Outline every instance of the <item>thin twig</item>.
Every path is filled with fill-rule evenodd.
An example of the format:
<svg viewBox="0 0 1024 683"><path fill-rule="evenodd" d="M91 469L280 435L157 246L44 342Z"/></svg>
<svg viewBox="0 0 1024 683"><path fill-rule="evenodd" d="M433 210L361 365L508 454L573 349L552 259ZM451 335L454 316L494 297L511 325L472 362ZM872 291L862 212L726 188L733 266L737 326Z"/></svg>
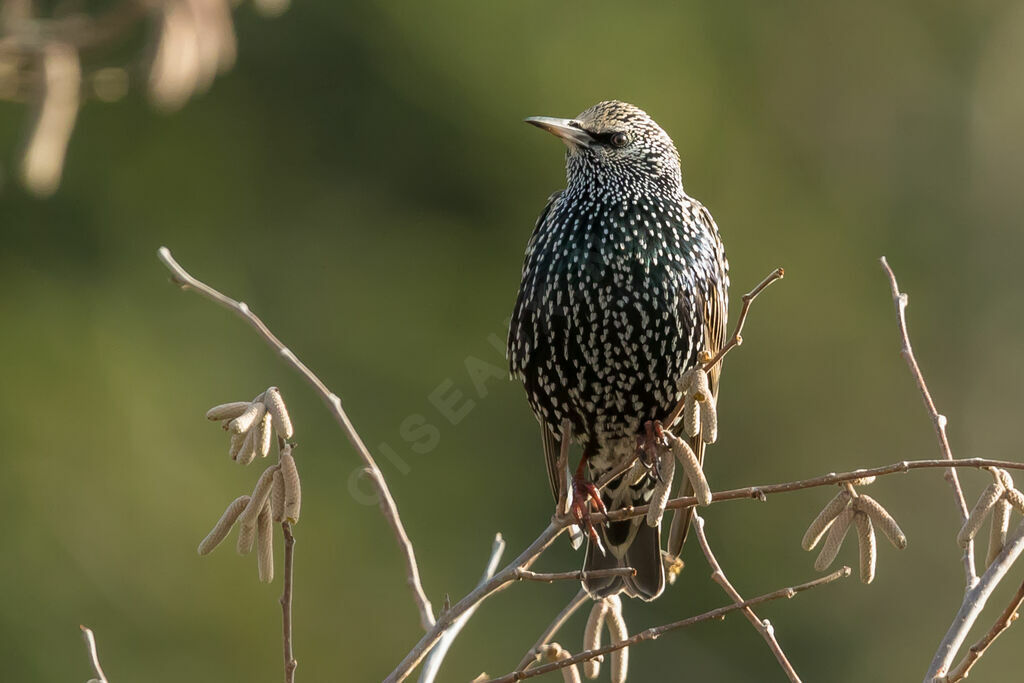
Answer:
<svg viewBox="0 0 1024 683"><path fill-rule="evenodd" d="M569 517L556 517L529 547L489 580L479 585L470 593L450 608L439 615L435 623L387 677L384 683L398 683L408 677L418 664L436 644L443 634L461 614L516 581L516 571L522 569L528 569L562 532L570 523Z"/></svg>
<svg viewBox="0 0 1024 683"><path fill-rule="evenodd" d="M807 479L777 484L751 486L712 493L712 503L744 499L765 500L768 495L837 484L847 481L874 476L882 476L908 472L912 470L940 468L947 469L952 467L981 469L989 467L1018 470L1024 469L1024 462L1017 462L975 458L948 460L941 459L909 461L903 461L879 467L862 469L841 473L831 473ZM603 513L595 511L590 513L594 524L606 521L618 521L646 515L649 507L645 505L624 508ZM671 499L666 505L666 509L676 509L692 507L698 505L695 495Z"/></svg>
<svg viewBox="0 0 1024 683"><path fill-rule="evenodd" d="M402 523L396 504L376 462L351 422L344 409L340 398L290 350L286 347L250 309L244 302L236 301L195 278L176 262L171 253L165 246L158 249L158 258L171 271L173 281L183 289L191 289L206 298L234 312L251 325L266 342L290 365L299 372L321 397L363 461L380 493L380 508L394 531L400 548L405 556L408 583L420 614L421 624L425 630L431 628L435 621L432 607L423 590L413 547Z"/></svg>
<svg viewBox="0 0 1024 683"><path fill-rule="evenodd" d="M631 567L618 567L606 569L587 571L579 570L573 571L550 573L538 573L523 569L516 569L514 579L550 583L561 580L570 580L583 581L587 579L605 578L615 576L636 576L636 570Z"/></svg>
<svg viewBox="0 0 1024 683"><path fill-rule="evenodd" d="M826 576L795 586L785 588L747 600L721 607L699 615L661 626L647 629L636 634L625 640L596 649L585 651L566 659L523 671L516 671L496 679L490 679L484 683L508 683L534 677L589 660L616 650L632 646L641 642L653 640L668 632L710 620L721 619L731 612L781 598L789 599L801 592L824 585L849 576L851 572L850 567L844 567Z"/></svg>
<svg viewBox="0 0 1024 683"><path fill-rule="evenodd" d="M437 644L431 651L424 662L418 683L432 683L435 679L442 663L447 653L455 639L481 603L477 603L461 615L445 632ZM481 584L491 578L507 545L499 532L495 536L488 562L480 582Z"/></svg>
<svg viewBox="0 0 1024 683"><path fill-rule="evenodd" d="M718 562L710 546L704 530L704 520L695 512L692 519L692 524L702 551L712 570L712 579L721 586L728 596L737 604L743 604L743 598L727 578L721 566ZM794 683L800 683L801 680L779 644L772 630L759 619L750 606L745 606L741 610L748 620L764 639L790 681Z"/></svg>
<svg viewBox="0 0 1024 683"><path fill-rule="evenodd" d="M1024 522L1021 522L1007 540L1003 549L992 562L973 588L965 594L962 604L950 627L939 646L924 679L925 683L937 683L942 682L953 660L992 593L1024 549Z"/></svg>
<svg viewBox="0 0 1024 683"><path fill-rule="evenodd" d="M731 349L742 344L742 338L741 334L752 302L760 293L774 282L784 277L784 269L779 267L767 276L753 289L742 296L742 305L733 334L713 358L704 363L704 370L709 371L720 362ZM664 423L666 426L672 425L678 420L684 409L684 401L680 401Z"/></svg>
<svg viewBox="0 0 1024 683"><path fill-rule="evenodd" d="M539 649L550 641L567 620L585 603L591 598L585 589L581 589L568 604L555 618L549 625L516 667L516 671L520 672L536 661Z"/></svg>
<svg viewBox="0 0 1024 683"><path fill-rule="evenodd" d="M954 459L946 432L947 418L938 412L912 349L906 319L906 310L909 300L908 294L900 292L895 275L884 256L880 260L883 268L887 274L896 310L901 341L901 354L905 360L920 392L936 433L943 456L950 461ZM951 468L946 472L946 478L952 488L956 502L961 514L961 522L966 521L969 512L957 472ZM974 556L973 540L967 543L963 556L966 588L970 590L978 580Z"/></svg>
<svg viewBox="0 0 1024 683"><path fill-rule="evenodd" d="M90 662L97 677L100 683L109 683L102 669L99 659L95 637L91 629L83 625L79 625L86 644L88 653L90 658Z"/></svg>
<svg viewBox="0 0 1024 683"><path fill-rule="evenodd" d="M295 671L297 664L293 652L292 625L292 600L293 578L294 548L295 540L291 530L291 524L285 520L281 525L284 538L284 565L283 590L280 602L282 609L283 648L285 683L294 683Z"/></svg>
<svg viewBox="0 0 1024 683"><path fill-rule="evenodd" d="M1024 602L1024 582L1022 582L1015 595L988 632L976 643L970 647L968 652L965 656L950 672L944 680L944 683L955 683L967 677L971 669L982 656L993 641L1007 629L1018 617L1017 611Z"/></svg>

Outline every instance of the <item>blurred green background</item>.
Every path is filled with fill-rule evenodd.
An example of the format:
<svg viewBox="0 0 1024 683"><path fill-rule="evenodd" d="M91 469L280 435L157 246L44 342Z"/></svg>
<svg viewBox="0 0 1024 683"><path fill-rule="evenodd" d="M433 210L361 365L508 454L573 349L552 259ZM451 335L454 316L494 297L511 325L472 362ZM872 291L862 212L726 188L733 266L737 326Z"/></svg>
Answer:
<svg viewBox="0 0 1024 683"><path fill-rule="evenodd" d="M504 366L488 336L503 337L532 221L564 178L559 143L520 122L527 115L571 116L601 99L620 98L643 106L673 136L682 155L685 188L712 209L733 264L733 300L780 264L787 276L756 303L740 349L726 363L720 405L721 435L705 466L713 488L731 488L938 455L935 438L899 352L892 305L877 257L887 255L910 298L911 333L958 455L1019 459L1022 318L1024 178L1024 4L1006 2L713 3L493 2L382 3L299 1L279 19L262 19L246 4L236 12L239 56L237 67L176 115L159 115L137 91L117 105L89 103L74 130L62 187L47 201L26 196L11 171L28 112L21 105L0 104L0 142L5 168L0 192L0 434L0 494L6 513L0 563L0 656L6 680L67 681L90 677L78 623L95 628L107 674L115 681L280 680L280 584L258 584L254 557L238 557L230 545L200 559L194 549L230 499L250 489L261 469L230 463L225 434L202 418L207 407L279 385L292 410L306 502L296 533L295 642L299 681L380 680L421 635L393 537L376 507L357 501L350 484L359 461L317 398L242 322L171 284L154 254L164 244L198 277L247 302L337 392L382 465L418 551L424 582L435 607L475 585L497 530L505 534L512 558L543 528L552 510L535 425L519 385L491 378L481 398L466 371L467 358ZM880 545L878 578L870 587L851 580L761 608L805 681L920 680L963 594L955 507L939 470L881 480L870 488L903 525L911 544L902 554ZM738 589L749 597L816 576L799 537L832 492L822 489L708 508L708 536ZM744 620L734 617L670 635L632 650L630 680L783 680L766 646ZM440 680L506 673L578 587L518 584L484 604L450 653ZM727 603L692 543L682 579L655 604L628 603L625 614L633 631ZM1013 680L1022 663L1015 628L976 667L978 680ZM457 426L445 420L428 396L445 382L474 404ZM413 414L439 429L437 448L420 454L402 437L401 424ZM583 559L560 542L536 567L574 570ZM986 630L1024 573L1017 567L981 621ZM568 648L579 649L582 615L557 638ZM989 476L969 471L963 478L972 501ZM839 562L857 562L849 543Z"/></svg>

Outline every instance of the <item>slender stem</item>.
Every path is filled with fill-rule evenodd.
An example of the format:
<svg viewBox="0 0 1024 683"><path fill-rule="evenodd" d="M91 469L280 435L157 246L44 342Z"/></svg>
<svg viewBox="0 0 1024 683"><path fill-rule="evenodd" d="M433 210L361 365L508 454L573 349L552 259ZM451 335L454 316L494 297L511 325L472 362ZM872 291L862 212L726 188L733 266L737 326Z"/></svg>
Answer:
<svg viewBox="0 0 1024 683"><path fill-rule="evenodd" d="M692 524L703 552L712 570L712 579L719 584L735 604L743 604L743 598L727 578L721 566L718 562L710 546L704 530L704 520L695 513L692 519ZM790 681L794 683L800 683L801 680L779 644L772 629L759 619L750 606L744 606L741 610L748 620L764 639Z"/></svg>
<svg viewBox="0 0 1024 683"><path fill-rule="evenodd" d="M713 358L704 363L704 370L709 371L720 362L731 349L742 344L742 338L741 334L752 302L761 292L777 280L782 279L784 275L784 268L778 268L767 276L753 289L742 296L742 305L733 334ZM673 425L682 414L684 407L684 401L680 401L664 422L666 426Z"/></svg>
<svg viewBox="0 0 1024 683"><path fill-rule="evenodd" d="M605 578L615 576L636 576L636 570L631 567L618 567L606 569L587 571L579 570L573 571L550 573L539 573L517 568L514 579L550 583L561 580L570 580L583 581L590 578Z"/></svg>
<svg viewBox="0 0 1024 683"><path fill-rule="evenodd" d="M1024 521L1022 521L1007 540L1002 551L996 557L972 589L966 593L961 606L949 629L940 644L924 679L925 683L939 683L943 680L956 655L995 588L1005 576L1024 548Z"/></svg>
<svg viewBox="0 0 1024 683"><path fill-rule="evenodd" d="M293 655L292 620L293 568L294 558L294 545L295 541L289 522L285 521L281 523L284 539L284 566L283 591L280 601L282 608L283 648L285 683L294 683L297 662Z"/></svg>
<svg viewBox="0 0 1024 683"><path fill-rule="evenodd" d="M712 493L712 503L743 499L765 500L767 495L838 484L843 482L871 476L882 476L908 472L912 470L938 468L970 468L981 469L989 467L1018 470L1024 469L1024 462L1017 462L975 458L950 460L938 459L931 460L903 461L879 467L862 469L841 473L831 473L811 478L776 484L751 486ZM646 515L649 505L623 508L605 513L592 512L591 517L594 523L606 521L617 521ZM687 496L673 499L666 504L666 509L677 509L697 506L696 496Z"/></svg>
<svg viewBox="0 0 1024 683"><path fill-rule="evenodd" d="M275 336L259 317L254 314L245 303L233 299L195 278L176 262L171 253L166 247L159 247L158 258L172 273L172 281L183 289L192 289L202 296L234 312L251 325L264 340L271 347L306 380L321 397L371 474L371 478L379 490L381 510L395 533L399 546L405 557L408 581L420 615L421 624L425 630L434 625L433 609L423 589L413 548L400 517L396 504L375 460L354 427L342 406L341 399L289 349Z"/></svg>
<svg viewBox="0 0 1024 683"><path fill-rule="evenodd" d="M971 669L984 654L993 641L1007 629L1019 616L1017 612L1024 601L1024 582L1022 582L1015 595L988 632L976 643L970 647L968 652L965 656L950 672L943 683L955 683L967 677Z"/></svg>
<svg viewBox="0 0 1024 683"><path fill-rule="evenodd" d="M895 275L884 256L880 260L883 268L887 274L896 311L901 342L901 354L904 358L919 390L935 431L943 457L949 460L954 459L946 433L947 418L938 411L912 349L906 318L906 310L909 301L908 294L900 292ZM969 512L957 472L951 468L946 472L946 478L952 488L955 500L960 512L962 522L966 521ZM964 566L966 589L970 590L978 580L974 557L974 545L972 540L966 546L962 560Z"/></svg>
<svg viewBox="0 0 1024 683"><path fill-rule="evenodd" d="M591 598L585 589L581 589L568 604L555 618L538 639L516 667L516 671L520 672L536 661L538 650L544 645L549 642L569 618L586 602Z"/></svg>
<svg viewBox="0 0 1024 683"><path fill-rule="evenodd" d="M718 608L702 614L640 632L623 641L599 648L582 652L572 657L526 670L516 671L496 679L490 679L484 683L509 683L537 676L589 660L608 653L643 642L656 639L665 633L710 620L721 619L731 612L781 598L789 599L801 592L824 585L849 576L851 572L850 567L844 567L828 575L799 585L785 588L747 600Z"/></svg>
<svg viewBox="0 0 1024 683"><path fill-rule="evenodd" d="M103 671L99 660L97 647L93 631L84 625L79 625L86 644L91 664L98 680L102 683L109 683Z"/></svg>
<svg viewBox="0 0 1024 683"><path fill-rule="evenodd" d="M437 644L430 652L424 662L418 683L433 683L444 659L454 640L477 609L480 602L468 609L446 630ZM482 584L492 577L507 545L499 532L494 539L488 562L480 582Z"/></svg>
<svg viewBox="0 0 1024 683"><path fill-rule="evenodd" d="M461 614L516 581L516 571L523 569L528 569L546 548L563 532L570 522L568 518L562 517L553 520L531 545L510 563L486 582L482 583L448 610L439 615L436 622L387 677L384 683L397 683L406 679L425 656L436 644L442 635Z"/></svg>

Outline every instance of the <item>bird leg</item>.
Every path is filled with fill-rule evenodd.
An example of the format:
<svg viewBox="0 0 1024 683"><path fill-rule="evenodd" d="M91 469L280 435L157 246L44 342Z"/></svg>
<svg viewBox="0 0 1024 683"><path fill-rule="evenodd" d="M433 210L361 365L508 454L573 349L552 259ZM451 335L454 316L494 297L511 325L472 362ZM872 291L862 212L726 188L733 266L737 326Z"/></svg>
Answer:
<svg viewBox="0 0 1024 683"><path fill-rule="evenodd" d="M597 547L602 548L601 543L590 517L590 506L591 502L596 510L606 514L607 510L595 485L584 478L584 467L588 457L585 452L572 479L572 499L570 507L570 512L581 530L586 531Z"/></svg>
<svg viewBox="0 0 1024 683"><path fill-rule="evenodd" d="M644 426L645 434L638 438L638 458L648 469L652 470L657 480L662 482L662 475L660 469L660 454L668 445L663 424L658 420L648 420Z"/></svg>

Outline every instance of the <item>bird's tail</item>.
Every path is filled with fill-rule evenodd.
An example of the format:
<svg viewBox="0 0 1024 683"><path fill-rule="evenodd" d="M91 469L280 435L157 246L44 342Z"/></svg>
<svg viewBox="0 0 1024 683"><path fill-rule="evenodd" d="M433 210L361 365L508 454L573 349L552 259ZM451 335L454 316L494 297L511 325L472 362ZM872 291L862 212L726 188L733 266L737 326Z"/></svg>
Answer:
<svg viewBox="0 0 1024 683"><path fill-rule="evenodd" d="M600 530L606 550L603 554L592 541L588 542L584 567L584 573L620 567L632 567L637 573L632 576L617 576L590 578L585 576L583 586L593 598L598 599L624 592L631 597L650 601L659 596L664 588L665 580L660 549L660 526L650 527L642 517L611 523Z"/></svg>

